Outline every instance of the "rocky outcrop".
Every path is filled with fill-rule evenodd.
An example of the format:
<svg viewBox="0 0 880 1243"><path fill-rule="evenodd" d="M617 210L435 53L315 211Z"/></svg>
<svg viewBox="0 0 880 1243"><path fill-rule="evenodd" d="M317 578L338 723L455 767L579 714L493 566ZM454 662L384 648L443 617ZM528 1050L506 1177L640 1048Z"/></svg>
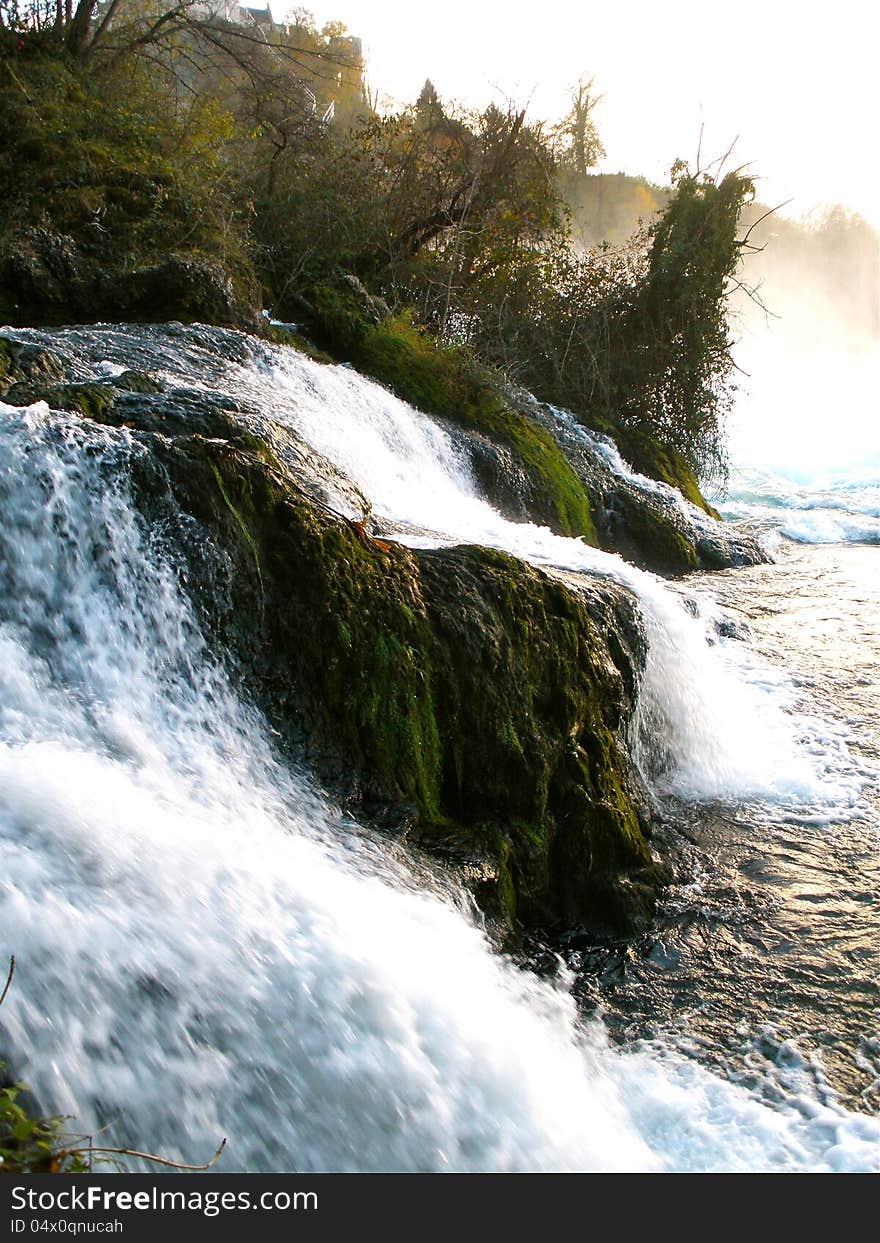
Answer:
<svg viewBox="0 0 880 1243"><path fill-rule="evenodd" d="M626 589L610 581L584 579L577 590L504 554L476 547L418 551L369 537L362 524L332 512L312 488L230 409L203 393L145 391L149 378L132 372L137 382L93 385L47 382L44 395L63 407L108 425L123 425L149 452L133 454L130 466L135 497L145 518L173 541L206 634L267 718L285 752L308 763L342 802L418 851L439 854L468 881L484 910L508 939L520 925L556 930L578 924L626 932L646 924L663 874L649 850L647 797L628 759L625 739L644 653L637 609Z"/></svg>
<svg viewBox="0 0 880 1243"><path fill-rule="evenodd" d="M538 401L531 394L504 382L460 349L439 344L403 316L393 316L353 278L343 278L335 285L319 285L295 303L307 331L336 358L348 360L421 410L443 419L465 447L481 489L503 514L516 521L532 521L617 553L643 568L669 575L762 562L766 557L755 540L728 527L701 495L694 477L680 456L643 432L623 427L610 428L617 440L581 425L574 416Z"/></svg>
<svg viewBox="0 0 880 1243"><path fill-rule="evenodd" d="M616 437L585 427L570 413L540 402L523 390L512 390L507 396L528 418L546 431L562 451L591 497L598 544L647 570L674 576L698 570L710 570L758 564L768 559L756 537L720 520L716 511L704 500L685 465L645 434L615 428Z"/></svg>
<svg viewBox="0 0 880 1243"><path fill-rule="evenodd" d="M441 344L415 324L407 314L393 316L353 278L343 278L334 285L318 285L296 301L308 335L337 360L349 362L421 411L445 420L485 452L475 454L475 470L485 484L494 473L500 489L487 491L503 510L539 522L560 534L580 537L594 545L597 541L590 497L564 455L547 432L505 399L498 377L457 346ZM522 484L521 506L504 480L506 465L516 471ZM480 474L481 464L490 474L484 478ZM496 469L492 455L501 457Z"/></svg>
<svg viewBox="0 0 880 1243"><path fill-rule="evenodd" d="M17 383L46 386L58 383L64 380L66 372L66 360L61 356L38 345L22 342L9 337L0 337L0 395L6 393L12 385Z"/></svg>
<svg viewBox="0 0 880 1243"><path fill-rule="evenodd" d="M178 253L144 264L117 261L105 250L88 250L73 237L43 228L28 228L4 239L0 251L0 322L16 325L52 325L123 320L146 323L174 320L232 326L251 331L261 331L261 291L254 275L239 265L235 270L202 253Z"/></svg>
<svg viewBox="0 0 880 1243"><path fill-rule="evenodd" d="M420 847L439 852L472 881L477 899L508 931L518 922L550 928L585 922L629 930L650 918L658 873L648 845L646 799L628 761L625 742L642 653L637 614L624 588L598 581L579 593L504 554L469 547L422 552L371 539L360 527L315 504L264 446L228 434L156 441L151 459L167 476L173 509L198 520L197 538L185 523L179 532L190 564L189 582L217 639L234 655L240 675L288 747L305 751L322 781L363 814ZM156 478L150 474L140 485L147 513L157 504ZM218 554L205 563L204 531Z"/></svg>

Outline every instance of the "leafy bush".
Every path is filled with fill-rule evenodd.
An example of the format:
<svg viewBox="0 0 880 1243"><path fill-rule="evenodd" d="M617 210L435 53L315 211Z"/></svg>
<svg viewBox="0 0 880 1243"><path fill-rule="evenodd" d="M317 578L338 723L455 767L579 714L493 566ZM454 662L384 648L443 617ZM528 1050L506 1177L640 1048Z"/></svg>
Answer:
<svg viewBox="0 0 880 1243"><path fill-rule="evenodd" d="M21 1105L20 1098L27 1090L21 1082L0 1087L0 1173L32 1173L83 1172L89 1167L80 1150L70 1148L64 1141L64 1125L67 1120L64 1116L34 1117ZM0 1062L0 1075L5 1069Z"/></svg>

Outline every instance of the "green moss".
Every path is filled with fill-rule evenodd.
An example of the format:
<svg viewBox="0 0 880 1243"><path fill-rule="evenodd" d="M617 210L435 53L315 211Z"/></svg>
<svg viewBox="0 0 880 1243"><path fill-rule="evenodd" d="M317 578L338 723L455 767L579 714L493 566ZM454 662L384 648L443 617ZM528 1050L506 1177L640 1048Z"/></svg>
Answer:
<svg viewBox="0 0 880 1243"><path fill-rule="evenodd" d="M307 356L313 361L323 364L328 364L334 361L332 355L318 347L305 336L297 331L282 325L269 324L266 330L266 335L273 343L290 347Z"/></svg>
<svg viewBox="0 0 880 1243"><path fill-rule="evenodd" d="M619 528L612 537L611 546L625 554L632 553L641 565L660 573L676 575L688 573L700 568L700 562L695 546L679 531L672 517L667 516L659 507L655 508L639 502L625 494L618 496Z"/></svg>
<svg viewBox="0 0 880 1243"><path fill-rule="evenodd" d="M541 515L557 533L584 538L590 545L598 543L589 497L582 483L550 435L508 405L494 376L460 347L441 344L428 333L416 327L408 313L384 317L374 306L364 304L370 297L364 290L360 296L347 286L321 284L310 289L308 299L314 311L309 327L319 342L337 357L352 362L359 370L389 387L395 394L421 410L480 433L514 451L544 502L545 515Z"/></svg>
<svg viewBox="0 0 880 1243"><path fill-rule="evenodd" d="M703 498L695 475L680 453L672 447L665 445L642 429L606 422L600 428L615 440L623 456L635 470L649 477L673 486L690 502L717 520L721 515Z"/></svg>
<svg viewBox="0 0 880 1243"><path fill-rule="evenodd" d="M309 753L323 783L352 790L370 807L401 807L427 841L442 837L470 858L483 857L494 880L481 900L504 916L532 923L589 918L600 877L643 864L648 856L619 729L626 716L632 677L609 647L580 596L504 553L476 548L419 551L369 540L357 526L334 517L304 497L279 463L271 464L245 444L219 443L207 429L204 437L156 437L153 455L166 466L178 502L223 551L221 578L204 572L203 536L191 560L188 582L219 640L235 654L236 669L281 738L308 739ZM144 484L145 503L156 506L155 477Z"/></svg>
<svg viewBox="0 0 880 1243"><path fill-rule="evenodd" d="M508 824L508 830L512 839L529 844L535 847L542 848L546 845L547 833L547 823L541 824L530 823L514 817Z"/></svg>
<svg viewBox="0 0 880 1243"><path fill-rule="evenodd" d="M373 761L384 776L396 776L405 796L416 799L429 820L440 817L438 776L440 768L439 741L427 666L427 652L404 643L394 634L380 633L374 640L371 653L360 669L351 705L361 736L369 738Z"/></svg>
<svg viewBox="0 0 880 1243"><path fill-rule="evenodd" d="M497 897L503 916L509 924L513 924L517 917L517 892L511 869L511 850L510 843L503 838L499 838L496 845L498 874L497 885Z"/></svg>
<svg viewBox="0 0 880 1243"><path fill-rule="evenodd" d="M493 377L458 347L441 345L428 334L417 329L407 315L399 315L367 329L351 346L352 361L365 373L389 386L396 394L419 409L440 416L470 430L474 430L513 450L547 501L552 526L558 533L581 537L594 546L597 540L589 498L580 480L550 436L508 405Z"/></svg>
<svg viewBox="0 0 880 1243"><path fill-rule="evenodd" d="M261 600L261 612L264 607L265 595L258 547L243 517L230 498L219 470L216 465L212 464L213 472L223 500L233 517L245 541L253 556L257 576L260 584Z"/></svg>
<svg viewBox="0 0 880 1243"><path fill-rule="evenodd" d="M55 385L63 379L65 367L62 358L39 346L23 343L12 338L0 337L0 393L15 382L27 383L33 385Z"/></svg>
<svg viewBox="0 0 880 1243"><path fill-rule="evenodd" d="M500 741L512 751L517 753L522 757L523 751L522 744L517 734L514 724L508 717L501 722L498 733Z"/></svg>
<svg viewBox="0 0 880 1243"><path fill-rule="evenodd" d="M323 283L312 287L309 292L309 299L317 315L316 327L320 335L320 339L334 355L352 359L369 333L372 323L361 302L352 290L344 286Z"/></svg>
<svg viewBox="0 0 880 1243"><path fill-rule="evenodd" d="M3 399L10 404L24 406L43 400L53 409L74 412L99 422L105 422L113 405L115 394L111 386L90 383L47 385L20 380L8 389Z"/></svg>
<svg viewBox="0 0 880 1243"><path fill-rule="evenodd" d="M111 384L118 389L129 392L143 394L156 394L164 391L164 385L147 373L139 370L126 370L111 380Z"/></svg>
<svg viewBox="0 0 880 1243"><path fill-rule="evenodd" d="M233 122L217 101L200 95L198 106L172 106L142 60L124 53L97 73L92 64L60 57L20 58L15 74L0 75L0 194L7 209L5 227L0 230L0 311L9 322L49 324L121 318L152 321L189 318L257 327L258 285L249 254L245 213L236 199L223 149Z"/></svg>

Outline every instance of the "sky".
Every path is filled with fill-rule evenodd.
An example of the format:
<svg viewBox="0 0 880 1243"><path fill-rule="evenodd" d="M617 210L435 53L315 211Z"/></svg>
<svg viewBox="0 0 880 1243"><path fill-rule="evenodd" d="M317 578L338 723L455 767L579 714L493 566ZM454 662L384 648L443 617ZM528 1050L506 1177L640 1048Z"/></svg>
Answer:
<svg viewBox="0 0 880 1243"><path fill-rule="evenodd" d="M880 101L876 80L880 30L880 6L870 0L839 0L831 6L779 0L739 0L734 6L706 0L634 0L588 5L571 0L548 0L521 6L499 0L445 0L437 6L405 0L320 0L306 5L319 23L338 19L363 40L370 87L403 102L412 102L429 76L443 98L477 106L507 98L529 104L532 118L557 118L564 110L567 87L583 74L593 77L604 98L594 114L608 154L600 171L639 173L662 182L676 157L695 163L702 128L702 164L722 155L735 142L732 164L749 163L763 201L794 200L785 213L798 215L830 202L843 202L880 227L880 183L875 158ZM283 4L272 4L276 18L283 18Z"/></svg>

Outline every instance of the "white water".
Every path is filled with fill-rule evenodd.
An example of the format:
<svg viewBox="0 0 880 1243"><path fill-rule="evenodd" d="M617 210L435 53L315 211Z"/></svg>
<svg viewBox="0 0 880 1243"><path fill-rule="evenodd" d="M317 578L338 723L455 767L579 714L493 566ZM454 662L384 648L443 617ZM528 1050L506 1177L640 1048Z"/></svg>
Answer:
<svg viewBox="0 0 880 1243"><path fill-rule="evenodd" d="M287 350L269 372L266 396L275 419L292 424L306 440L349 475L372 501L377 513L411 529L403 538L414 545L467 542L502 549L536 565L610 576L630 587L638 597L648 633L649 649L633 742L637 757L657 787L686 798L771 799L797 808L821 806L829 815L846 816L857 801L860 779L840 739L789 713L791 687L776 672L751 660L740 644L714 644L713 616L694 616L678 593L654 576L577 540L555 536L547 528L506 520L480 496L467 465L444 430L383 389L343 367L319 367Z"/></svg>
<svg viewBox="0 0 880 1243"><path fill-rule="evenodd" d="M880 438L877 395L880 390L880 345L874 337L859 337L829 316L829 308L818 304L810 323L784 321L762 326L753 322L737 349L737 362L746 374L731 426L731 456L736 465L727 495L715 502L726 518L749 521L768 535L771 549L780 537L799 543L880 543Z"/></svg>
<svg viewBox="0 0 880 1243"><path fill-rule="evenodd" d="M658 499L666 506L680 513L688 526L700 532L711 530L715 521L683 496L677 489L662 481L653 479L638 472L624 460L617 446L609 436L589 429L580 424L572 413L563 409L551 407L559 420L572 433L590 446L592 450L610 469L613 474L631 484L643 494Z"/></svg>
<svg viewBox="0 0 880 1243"><path fill-rule="evenodd" d="M22 413L0 407L0 493L3 511L0 652L0 908L5 946L18 957L18 973L2 1015L15 1068L52 1108L71 1111L87 1131L108 1123L110 1138L198 1160L229 1134L227 1169L869 1169L876 1163L877 1126L793 1077L775 1106L671 1052L647 1046L625 1054L609 1047L599 1027L580 1028L567 991L515 969L493 953L458 896L429 894L331 809L303 777L277 764L259 718L243 705L207 651L161 537L144 530L126 498L124 460L138 449L127 432L99 430L39 407ZM611 572L634 585L652 614L652 649L664 653L655 678L713 676L719 694L739 685L706 644L703 629L656 580L539 529L506 523L478 498L460 462L448 467L443 433L350 372L310 369L290 359L312 385L337 385L310 407L289 388L276 391L277 410L338 438L354 475L381 509L436 525L449 537L513 543L532 560ZM684 723L673 745L704 745L703 725ZM695 688L686 715L713 709L713 696ZM670 712L677 711L667 685L648 692ZM686 784L686 756L677 754L675 770ZM691 645L675 665L675 642Z"/></svg>
<svg viewBox="0 0 880 1243"><path fill-rule="evenodd" d="M721 513L731 520L748 520L763 529L772 546L774 533L795 542L820 544L849 543L880 544L880 452L875 459L846 470L810 472L805 479L803 471L799 471L797 480L767 468L742 467L733 473L728 496L720 504Z"/></svg>

